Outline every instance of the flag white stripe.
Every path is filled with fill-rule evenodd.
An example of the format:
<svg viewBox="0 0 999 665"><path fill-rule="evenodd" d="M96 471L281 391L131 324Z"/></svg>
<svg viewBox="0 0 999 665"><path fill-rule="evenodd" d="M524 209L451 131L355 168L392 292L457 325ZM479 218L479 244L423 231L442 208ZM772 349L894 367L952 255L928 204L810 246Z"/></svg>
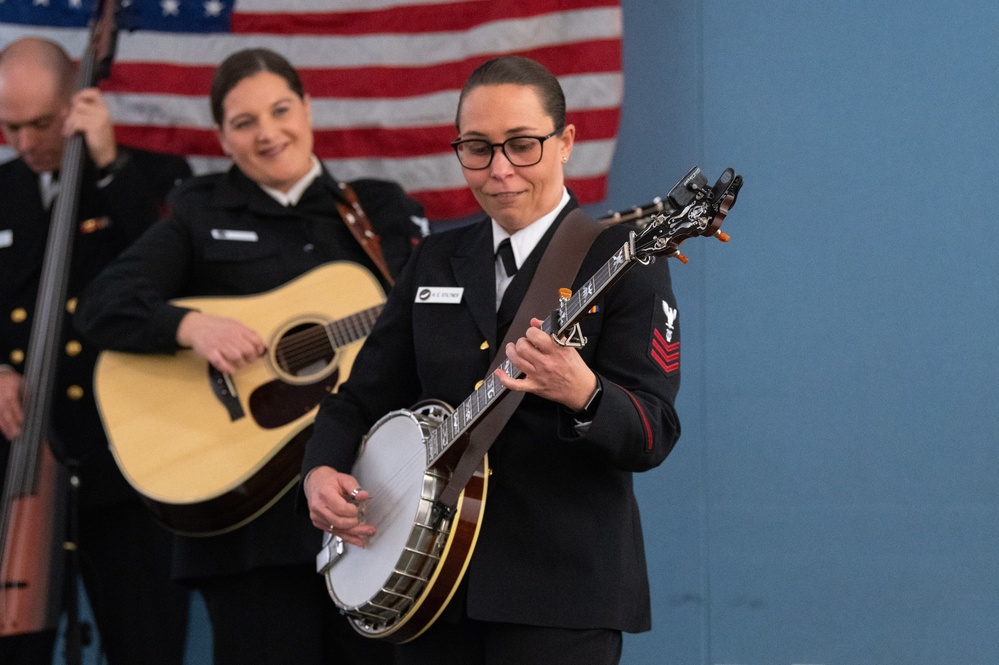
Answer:
<svg viewBox="0 0 999 665"><path fill-rule="evenodd" d="M428 191L466 188L465 183L453 153L429 156L408 158L332 159L323 161L334 176L340 179L377 178L399 182L410 193ZM601 176L609 170L615 147L615 140L580 141L575 144L572 156L566 167L566 174L569 179ZM196 174L227 171L231 165L230 159L220 157L188 156L188 161ZM14 151L7 146L0 146L0 160L5 161L14 157Z"/></svg>
<svg viewBox="0 0 999 665"><path fill-rule="evenodd" d="M453 125L459 92L455 90L426 95L394 99L370 98L366 99L312 98L313 125L317 129L332 129L366 127L401 128ZM116 123L131 125L152 125L183 126L200 129L215 129L206 97L128 93L111 93L106 95L111 114ZM620 73L605 74L585 74L560 77L569 110L594 110L614 108L621 104L623 83Z"/></svg>
<svg viewBox="0 0 999 665"><path fill-rule="evenodd" d="M621 18L619 9L599 8L558 13L523 19L500 21L481 25L466 31L451 33L341 36L321 35L252 35L231 33L200 35L149 32L120 34L117 56L120 60L149 61L160 57L172 63L214 67L232 52L249 46L269 48L285 55L297 67L313 68L386 66L393 67L410 67L452 63L470 57L601 39L618 39L621 35Z"/></svg>
<svg viewBox="0 0 999 665"><path fill-rule="evenodd" d="M206 91L182 89L184 94L171 94L178 82L173 75L185 76L185 66L211 71L230 53L251 46L270 48L285 55L298 69L314 70L310 75L341 74L343 70L370 69L369 93L379 94L388 79L379 79L379 68L396 69L393 75L430 66L457 78L458 64L495 54L564 47L603 49L596 41L621 44L622 23L620 6L560 9L527 17L503 18L456 31L349 34L290 34L121 32L116 53L118 63L162 63L172 68L160 70L165 78L156 95L131 90L106 94L115 123L129 130L140 147L153 147L164 138L157 129L174 127L204 131L213 130ZM458 92L457 88L404 97L339 98L334 90L312 99L313 123L318 132L378 129L418 132L424 128L452 127ZM341 178L377 177L396 181L413 194L424 192L445 217L461 213L431 193L466 188L452 151L442 146L413 146L413 151L396 157L382 157L377 145L356 148L364 157L327 161L332 171ZM427 27L434 12L448 11L449 0L225 0L251 23L255 14L285 15L287 30L295 31L296 14L402 9L410 12L425 4L428 18L419 28ZM609 124L616 115L603 115L600 111L618 112L623 98L623 77L621 71L560 75L570 112L593 111L602 137L615 131ZM580 188L592 198L600 193L610 168L616 142L614 137L589 140L579 133L567 171L568 178L594 181ZM0 45L27 34L48 38L62 44L73 58L85 51L87 29L0 24ZM202 155L188 156L197 172L226 170L229 160ZM11 157L14 151L0 145L0 157ZM460 81L447 81L445 85L459 87ZM207 150L216 149L212 138Z"/></svg>
<svg viewBox="0 0 999 665"><path fill-rule="evenodd" d="M4 45L24 36L34 36L54 41L60 44L72 58L79 58L85 49L88 36L87 31L81 28L65 28L45 26L22 25L6 23L0 23L0 44Z"/></svg>
<svg viewBox="0 0 999 665"><path fill-rule="evenodd" d="M499 21L481 25L467 31L417 34L341 36L321 35L255 35L235 33L168 33L148 31L122 32L118 38L116 57L120 61L157 62L213 67L231 53L249 46L269 48L285 55L297 67L427 66L458 61L474 56L602 39L620 39L622 30L621 11L617 8L595 8L569 11L529 18ZM33 34L58 41L75 58L85 50L87 35L86 29L4 25L0 27L0 40L5 43L24 34L27 28Z"/></svg>

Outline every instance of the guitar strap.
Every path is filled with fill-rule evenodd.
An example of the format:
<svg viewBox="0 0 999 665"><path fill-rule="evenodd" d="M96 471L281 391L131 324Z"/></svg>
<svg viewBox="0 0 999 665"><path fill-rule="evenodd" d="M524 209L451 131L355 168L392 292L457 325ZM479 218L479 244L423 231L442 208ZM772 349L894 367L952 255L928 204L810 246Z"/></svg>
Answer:
<svg viewBox="0 0 999 665"><path fill-rule="evenodd" d="M534 276L511 324L489 368L490 374L506 359L504 351L507 344L521 337L530 325L531 317L543 318L552 308L553 296L561 286L572 283L590 246L606 225L591 219L580 207L568 214L556 230L543 255ZM456 506L460 494L474 474L490 447L519 405L526 393L518 391L507 391L471 432L468 443L437 503L451 510Z"/></svg>
<svg viewBox="0 0 999 665"><path fill-rule="evenodd" d="M390 273L381 249L380 238L374 231L370 221L360 204L355 192L347 182L338 182L338 186L350 205L349 207L337 198L335 202L339 213L354 237L385 278L390 286L395 283Z"/></svg>

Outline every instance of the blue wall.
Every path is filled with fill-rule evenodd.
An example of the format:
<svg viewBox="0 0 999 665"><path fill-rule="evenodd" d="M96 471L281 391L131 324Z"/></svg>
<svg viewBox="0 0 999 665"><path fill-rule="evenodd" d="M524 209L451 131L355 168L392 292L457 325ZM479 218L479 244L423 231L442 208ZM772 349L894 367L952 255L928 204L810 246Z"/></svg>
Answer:
<svg viewBox="0 0 999 665"><path fill-rule="evenodd" d="M679 402L685 434L666 464L638 479L654 598L654 631L625 639L626 665L999 664L996 618L999 614L999 526L996 481L999 476L999 358L993 341L999 316L999 279L995 259L999 222L992 181L997 165L997 96L999 6L992 2L870 2L625 0L625 105L608 200L597 212L631 207L663 194L691 165L700 164L711 179L731 165L746 177L743 193L724 227L734 238L727 246L701 238L683 246L692 262L672 265L683 325L683 385ZM197 605L189 663L209 663L210 640Z"/></svg>
<svg viewBox="0 0 999 665"><path fill-rule="evenodd" d="M683 246L692 263L671 265L680 301L684 348L680 407L685 434L664 467L639 479L654 597L654 631L626 640L625 664L999 664L996 618L999 614L999 525L997 499L999 424L999 358L994 341L999 312L996 254L999 219L992 183L999 161L997 96L999 6L992 2L840 2L704 0L698 3L624 0L627 97L607 208L630 206L662 193L691 165L700 164L711 178L730 165L745 176L746 186L724 229L734 237L728 246L700 239Z"/></svg>

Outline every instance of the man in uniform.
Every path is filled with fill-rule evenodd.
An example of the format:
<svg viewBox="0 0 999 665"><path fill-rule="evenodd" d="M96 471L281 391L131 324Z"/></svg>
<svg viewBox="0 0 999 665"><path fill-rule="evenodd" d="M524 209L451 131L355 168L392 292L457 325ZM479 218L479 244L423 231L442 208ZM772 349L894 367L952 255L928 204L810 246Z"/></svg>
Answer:
<svg viewBox="0 0 999 665"><path fill-rule="evenodd" d="M97 352L73 332L72 317L77 294L111 260L161 216L168 191L191 171L184 159L118 146L108 109L97 88L73 92L74 66L61 47L47 40L24 37L0 50L0 125L6 142L18 156L0 166L0 484L4 481L10 443L20 437L23 420L22 384L54 201L59 194L58 174L68 135L82 133L86 152L75 232L57 380L53 400L52 449L79 480L79 563L100 636L109 664L182 663L189 594L169 580L170 537L153 519L113 463L91 391L92 375ZM52 663L54 631L0 638L0 663Z"/></svg>

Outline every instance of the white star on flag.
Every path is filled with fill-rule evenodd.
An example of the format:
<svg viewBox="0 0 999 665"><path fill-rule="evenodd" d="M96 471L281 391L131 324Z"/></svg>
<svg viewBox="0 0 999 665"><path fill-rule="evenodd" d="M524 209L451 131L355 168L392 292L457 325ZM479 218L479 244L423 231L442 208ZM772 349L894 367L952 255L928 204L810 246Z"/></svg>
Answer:
<svg viewBox="0 0 999 665"><path fill-rule="evenodd" d="M224 8L223 3L216 0L208 0L204 5L206 16L220 16Z"/></svg>

